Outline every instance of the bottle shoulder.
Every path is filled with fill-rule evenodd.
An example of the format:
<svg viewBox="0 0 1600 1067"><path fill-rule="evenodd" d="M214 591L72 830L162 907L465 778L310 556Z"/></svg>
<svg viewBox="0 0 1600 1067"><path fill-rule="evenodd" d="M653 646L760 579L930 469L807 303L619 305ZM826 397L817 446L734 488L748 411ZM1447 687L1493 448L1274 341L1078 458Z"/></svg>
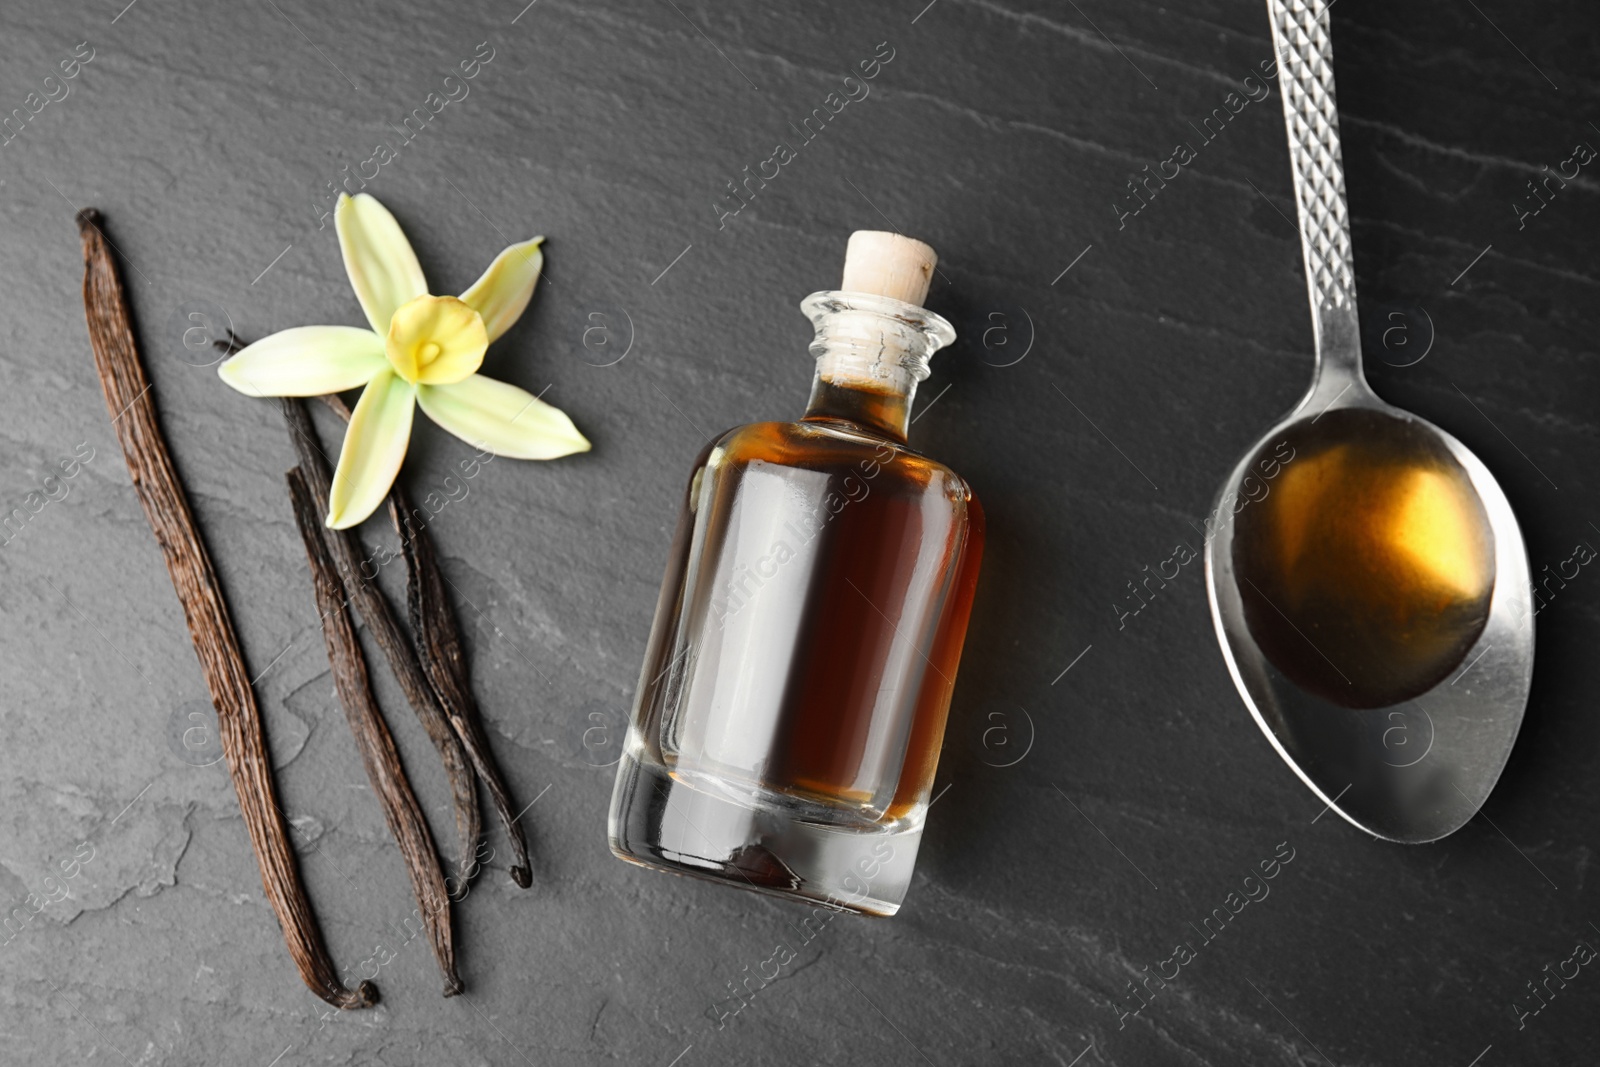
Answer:
<svg viewBox="0 0 1600 1067"><path fill-rule="evenodd" d="M971 498L971 487L955 470L903 443L841 424L817 421L757 422L732 428L711 441L701 460L708 468L745 467L760 463L818 471L858 472L874 478L882 476L922 487L937 487L948 493Z"/></svg>

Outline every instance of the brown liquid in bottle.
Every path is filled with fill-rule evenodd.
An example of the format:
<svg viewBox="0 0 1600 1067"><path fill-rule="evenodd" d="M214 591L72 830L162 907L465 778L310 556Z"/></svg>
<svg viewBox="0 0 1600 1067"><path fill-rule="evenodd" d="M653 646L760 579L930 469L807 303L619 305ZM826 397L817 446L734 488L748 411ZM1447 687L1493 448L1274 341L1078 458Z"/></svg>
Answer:
<svg viewBox="0 0 1600 1067"><path fill-rule="evenodd" d="M1488 518L1465 469L1436 438L1409 421L1373 411L1343 408L1292 429L1286 438L1292 459L1275 443L1264 448L1256 460L1269 464L1274 448L1281 466L1262 499L1246 504L1236 513L1232 553L1247 625L1268 660L1296 685L1348 709L1385 707L1416 697L1444 680L1472 647L1486 624L1495 580L1494 545Z"/></svg>
<svg viewBox="0 0 1600 1067"><path fill-rule="evenodd" d="M674 773L742 781L768 792L855 811L863 821L899 819L926 797L934 771L975 586L983 534L982 512L963 480L947 468L843 418L744 426L721 438L694 479L692 508L703 512L687 529L681 551L698 558L694 574L684 574L683 618L696 632L681 635L695 648L684 664L670 664L678 639L654 648L645 676L662 673L663 745ZM854 391L865 405L897 402Z"/></svg>
<svg viewBox="0 0 1600 1067"><path fill-rule="evenodd" d="M910 886L975 588L984 533L983 514L964 479L907 446L910 404L935 352L955 339L949 323L922 307L937 258L928 245L890 232L859 231L851 236L841 289L810 294L800 305L814 326L815 375L802 419L737 426L708 444L693 465L652 628L626 748L619 763L607 831L612 851L627 861L868 914L894 915Z"/></svg>

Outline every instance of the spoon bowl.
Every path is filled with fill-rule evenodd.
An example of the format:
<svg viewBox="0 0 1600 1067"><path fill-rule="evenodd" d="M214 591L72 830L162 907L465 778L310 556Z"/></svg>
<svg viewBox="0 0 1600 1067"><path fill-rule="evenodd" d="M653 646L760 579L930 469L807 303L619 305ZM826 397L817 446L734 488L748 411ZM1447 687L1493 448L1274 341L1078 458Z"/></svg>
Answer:
<svg viewBox="0 0 1600 1067"><path fill-rule="evenodd" d="M1481 461L1449 433L1376 397L1363 377L1326 10L1293 0L1267 0L1277 49L1318 364L1312 387L1298 405L1249 449L1222 485L1205 549L1208 597L1226 663L1244 701L1278 753L1332 811L1379 838L1412 843L1441 839L1468 821L1490 793L1510 754L1526 707L1533 665L1533 602L1524 540L1504 492Z"/></svg>
<svg viewBox="0 0 1600 1067"><path fill-rule="evenodd" d="M1529 567L1515 516L1497 482L1475 455L1446 431L1353 387L1333 406L1316 406L1314 393L1264 435L1232 471L1218 499L1219 522L1205 549L1208 597L1227 666L1243 699L1280 756L1329 808L1376 837L1415 844L1444 837L1471 819L1491 791L1516 741L1531 681L1533 630Z"/></svg>

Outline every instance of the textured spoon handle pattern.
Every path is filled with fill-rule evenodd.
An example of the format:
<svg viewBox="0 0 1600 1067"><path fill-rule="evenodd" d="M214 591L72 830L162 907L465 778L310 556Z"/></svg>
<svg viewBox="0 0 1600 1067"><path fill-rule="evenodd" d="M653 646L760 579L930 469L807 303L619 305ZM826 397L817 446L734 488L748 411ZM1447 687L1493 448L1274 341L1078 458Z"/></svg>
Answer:
<svg viewBox="0 0 1600 1067"><path fill-rule="evenodd" d="M1327 12L1331 0L1267 0L1274 44L1279 60L1280 82L1309 294L1314 311L1354 308L1354 281Z"/></svg>

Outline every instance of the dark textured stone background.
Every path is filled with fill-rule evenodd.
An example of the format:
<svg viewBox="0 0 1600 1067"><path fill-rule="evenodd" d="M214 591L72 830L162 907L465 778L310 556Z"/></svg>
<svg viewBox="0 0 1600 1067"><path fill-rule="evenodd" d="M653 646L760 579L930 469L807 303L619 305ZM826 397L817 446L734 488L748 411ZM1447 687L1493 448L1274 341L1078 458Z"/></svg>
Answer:
<svg viewBox="0 0 1600 1067"><path fill-rule="evenodd" d="M1189 129L1271 52L1263 5L948 0L877 4L566 3L243 3L6 3L0 111L10 112L83 40L93 62L0 153L3 506L14 508L81 442L95 457L0 553L0 896L15 907L85 841L95 850L69 890L0 947L4 1063L771 1064L1555 1064L1591 1060L1600 971L1590 966L1520 1031L1511 1001L1582 938L1600 946L1594 883L1600 573L1585 568L1542 612L1533 702L1509 768L1482 815L1440 845L1383 845L1329 815L1273 753L1235 694L1213 639L1198 561L1120 632L1114 607L1128 581L1191 538L1227 466L1308 382L1310 336L1278 97L1249 106L1208 146ZM324 1021L287 959L222 765L190 766L177 735L205 718L205 693L178 607L109 428L83 328L74 206L98 205L122 254L161 414L256 671L288 810L310 840L302 864L338 963L358 970L413 905L335 700L282 477L292 458L275 406L233 394L184 350L173 310L211 300L248 338L302 323L360 323L331 228L317 228L315 187L356 163L484 40L492 62L370 186L400 217L438 289L458 292L508 240L546 233L549 270L526 320L492 349L486 371L548 394L594 440L592 454L548 464L493 462L434 524L470 633L477 688L539 853L533 890L514 889L499 857L458 913L466 996L447 1002L427 950L412 942L381 969L382 1007ZM944 259L931 302L964 331L925 387L915 441L966 474L987 504L992 539L915 886L896 920L839 919L722 1031L706 1012L785 935L794 906L623 866L603 840L614 759L688 462L708 434L737 422L798 415L809 383L800 297L835 284L848 231L891 226L931 241ZM1592 5L1489 0L1403 5L1343 0L1333 16L1359 279L1376 390L1458 435L1498 474L1523 522L1536 572L1597 533L1596 173L1591 167L1520 231L1512 202L1581 140L1600 147ZM713 203L884 40L895 52L871 88L720 231ZM1282 841L1296 858L1142 1014L1118 1027L1126 983L1169 954ZM448 829L443 775L416 723L382 671L382 695L435 828ZM1120 232L1111 206L1126 178L1186 139L1200 149L1193 164ZM421 419L405 477L421 496L465 448ZM615 328L611 350L582 344L591 311Z"/></svg>

